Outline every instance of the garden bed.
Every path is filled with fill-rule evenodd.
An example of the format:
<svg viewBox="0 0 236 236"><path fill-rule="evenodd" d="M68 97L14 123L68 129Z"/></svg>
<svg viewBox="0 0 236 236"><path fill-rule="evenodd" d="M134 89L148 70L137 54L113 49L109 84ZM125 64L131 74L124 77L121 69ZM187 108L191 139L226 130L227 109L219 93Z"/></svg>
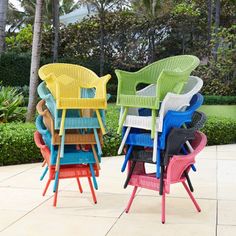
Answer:
<svg viewBox="0 0 236 236"><path fill-rule="evenodd" d="M34 145L33 134L36 129L34 124L20 123L7 123L5 124L0 124L0 165L6 165L37 162L42 160L40 153L37 147ZM202 131L208 136L208 145L218 145L223 144L236 143L236 123L235 110L236 106L202 106L201 110L205 112L208 117L206 124ZM118 124L119 114L119 108L114 104L109 104L106 117L107 123L107 133L104 138L103 156L112 156L117 155L117 151L121 141L121 136L116 133Z"/></svg>

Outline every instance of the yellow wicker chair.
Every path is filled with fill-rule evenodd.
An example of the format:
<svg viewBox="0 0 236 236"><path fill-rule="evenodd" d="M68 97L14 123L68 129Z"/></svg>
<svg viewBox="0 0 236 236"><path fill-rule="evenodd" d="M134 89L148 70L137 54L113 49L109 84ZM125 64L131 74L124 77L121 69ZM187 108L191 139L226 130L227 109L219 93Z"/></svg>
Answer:
<svg viewBox="0 0 236 236"><path fill-rule="evenodd" d="M98 109L107 109L107 98L106 85L111 77L109 74L103 77L99 77L92 71L82 66L70 64L60 63L55 63L53 64L49 64L42 66L39 70L39 77L46 82L46 84L56 101L56 105L57 109L62 109L62 117L60 131L60 135L62 135L64 129L64 125L66 114L66 109L95 109L97 117L103 134L105 134L105 129ZM92 99L83 95L83 89L95 89L95 95Z"/></svg>

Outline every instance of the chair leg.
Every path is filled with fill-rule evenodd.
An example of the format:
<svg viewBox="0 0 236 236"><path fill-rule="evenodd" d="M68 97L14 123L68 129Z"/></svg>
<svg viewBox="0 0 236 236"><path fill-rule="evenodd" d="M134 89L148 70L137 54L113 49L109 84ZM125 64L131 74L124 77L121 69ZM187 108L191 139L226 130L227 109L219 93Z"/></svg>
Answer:
<svg viewBox="0 0 236 236"><path fill-rule="evenodd" d="M186 170L184 173L184 174L188 184L189 188L191 192L194 192L194 189L189 176Z"/></svg>
<svg viewBox="0 0 236 236"><path fill-rule="evenodd" d="M158 142L158 133L157 133L154 139L153 144L153 157L152 158L153 162L156 162L157 160L157 156Z"/></svg>
<svg viewBox="0 0 236 236"><path fill-rule="evenodd" d="M59 152L60 147L59 145L58 150L57 159L56 163L55 172L55 178L54 183L53 192L56 192L57 187L59 180L60 163L60 150Z"/></svg>
<svg viewBox="0 0 236 236"><path fill-rule="evenodd" d="M64 109L63 108L62 113L61 121L59 134L61 137L64 131L64 129L66 114L66 109Z"/></svg>
<svg viewBox="0 0 236 236"><path fill-rule="evenodd" d="M122 172L124 172L126 168L128 162L133 150L133 146L130 146L128 150L126 156L125 154L125 159L121 169Z"/></svg>
<svg viewBox="0 0 236 236"><path fill-rule="evenodd" d="M92 150L96 164L98 169L100 170L101 169L100 166L98 157L94 144L91 145L92 149Z"/></svg>
<svg viewBox="0 0 236 236"><path fill-rule="evenodd" d="M124 190L126 188L130 180L134 170L136 163L136 161L133 161L130 169L128 174L124 185Z"/></svg>
<svg viewBox="0 0 236 236"><path fill-rule="evenodd" d="M93 129L96 142L97 146L98 154L100 157L102 155L102 151L100 142L99 137L97 131L97 129L93 128L95 129Z"/></svg>
<svg viewBox="0 0 236 236"><path fill-rule="evenodd" d="M151 138L154 139L156 130L156 110L154 109L152 109L152 127L151 134Z"/></svg>
<svg viewBox="0 0 236 236"><path fill-rule="evenodd" d="M132 204L133 201L138 188L139 187L135 186L132 193L127 206L125 212L128 213Z"/></svg>
<svg viewBox="0 0 236 236"><path fill-rule="evenodd" d="M41 182L44 178L48 170L48 166L46 166L46 167L42 174L40 178L40 180Z"/></svg>
<svg viewBox="0 0 236 236"><path fill-rule="evenodd" d="M118 154L119 156L122 152L125 144L128 136L131 129L131 127L127 127L127 128L123 137L122 141L118 150Z"/></svg>
<svg viewBox="0 0 236 236"><path fill-rule="evenodd" d="M95 188L97 191L98 187L95 175L94 168L93 170L93 165L91 164L89 164L90 170L92 176L94 188Z"/></svg>
<svg viewBox="0 0 236 236"><path fill-rule="evenodd" d="M162 196L162 207L161 220L163 225L165 222L165 199L166 195L165 197L166 194L164 189Z"/></svg>
<svg viewBox="0 0 236 236"><path fill-rule="evenodd" d="M124 107L124 111L121 118L118 129L117 133L120 134L121 134L122 128L126 118L128 111L128 107Z"/></svg>
<svg viewBox="0 0 236 236"><path fill-rule="evenodd" d="M79 179L80 178L76 178L80 192L81 193L83 193L83 191L81 183Z"/></svg>
<svg viewBox="0 0 236 236"><path fill-rule="evenodd" d="M48 179L47 183L46 184L45 188L42 194L42 196L45 196L46 193L51 181L51 179Z"/></svg>
<svg viewBox="0 0 236 236"><path fill-rule="evenodd" d="M161 150L159 149L157 149L157 155L156 168L157 168L156 171L156 176L159 180L160 176L160 169L161 155Z"/></svg>
<svg viewBox="0 0 236 236"><path fill-rule="evenodd" d="M92 182L90 177L88 177L88 180L90 188L92 195L93 200L96 205L97 201L94 189L93 188Z"/></svg>
<svg viewBox="0 0 236 236"><path fill-rule="evenodd" d="M46 160L44 160L42 164L42 166L43 168L46 164Z"/></svg>
<svg viewBox="0 0 236 236"><path fill-rule="evenodd" d="M163 165L161 166L160 181L159 194L162 195L163 195L164 181L164 177L165 167Z"/></svg>
<svg viewBox="0 0 236 236"><path fill-rule="evenodd" d="M98 121L99 124L103 135L107 134L106 133L104 125L101 118L99 110L96 109L96 111L95 109Z"/></svg>
<svg viewBox="0 0 236 236"><path fill-rule="evenodd" d="M59 185L59 179L58 181L57 188L55 192L54 197L53 205L55 208L57 204L57 200Z"/></svg>
<svg viewBox="0 0 236 236"><path fill-rule="evenodd" d="M198 212L201 212L201 210L200 206L199 206L191 192L185 182L182 182L183 185L188 194L195 206Z"/></svg>

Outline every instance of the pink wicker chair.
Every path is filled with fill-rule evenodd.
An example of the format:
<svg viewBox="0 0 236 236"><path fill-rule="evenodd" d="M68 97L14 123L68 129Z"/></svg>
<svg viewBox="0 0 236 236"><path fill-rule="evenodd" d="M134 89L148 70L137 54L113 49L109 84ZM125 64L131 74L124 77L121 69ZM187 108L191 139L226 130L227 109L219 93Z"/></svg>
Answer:
<svg viewBox="0 0 236 236"><path fill-rule="evenodd" d="M184 187L196 208L199 213L201 210L199 206L191 192L188 187L186 183L186 179L183 174L185 170L189 172L191 165L195 163L195 157L205 146L207 142L207 137L202 133L196 130L195 139L191 143L194 151L187 155L176 155L172 157L168 165L166 173L164 177L164 183L162 199L162 209L161 220L164 225L165 221L165 206L166 194L170 194L170 185L178 182L182 183ZM126 208L126 213L128 213L135 196L138 187L144 188L152 190L159 191L160 187L160 179L156 179L156 173L146 173L144 163L140 162L136 164L134 171L128 185L134 186L134 188ZM129 164L129 170L131 165Z"/></svg>

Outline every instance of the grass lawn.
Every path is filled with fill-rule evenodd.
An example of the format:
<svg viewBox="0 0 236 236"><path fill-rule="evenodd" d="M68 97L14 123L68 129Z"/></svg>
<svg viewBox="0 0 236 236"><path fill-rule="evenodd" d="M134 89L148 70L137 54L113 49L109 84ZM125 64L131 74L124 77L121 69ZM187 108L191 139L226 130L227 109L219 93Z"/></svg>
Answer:
<svg viewBox="0 0 236 236"><path fill-rule="evenodd" d="M202 105L199 110L203 112L208 116L211 116L222 117L236 119L236 105Z"/></svg>
<svg viewBox="0 0 236 236"><path fill-rule="evenodd" d="M236 119L236 105L202 105L199 110L203 112L208 116L224 117L229 118ZM114 103L112 103L108 105L107 117L107 121L109 122L111 127L116 126L116 128L118 127L118 123L119 111L119 107Z"/></svg>

